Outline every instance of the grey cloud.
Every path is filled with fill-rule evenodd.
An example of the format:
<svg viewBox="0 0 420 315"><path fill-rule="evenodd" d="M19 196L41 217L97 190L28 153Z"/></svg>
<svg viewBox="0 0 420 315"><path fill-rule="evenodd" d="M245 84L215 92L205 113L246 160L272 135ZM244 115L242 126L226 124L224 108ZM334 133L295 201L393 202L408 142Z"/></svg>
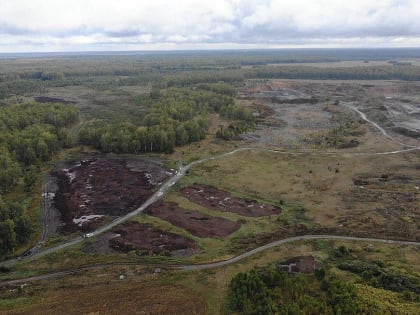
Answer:
<svg viewBox="0 0 420 315"><path fill-rule="evenodd" d="M127 28L129 29L111 30L106 30L102 32L103 35L116 38L120 38L133 37L140 36L148 34L149 33L133 28Z"/></svg>
<svg viewBox="0 0 420 315"><path fill-rule="evenodd" d="M35 32L29 29L20 27L15 25L11 25L7 23L1 23L0 21L0 34L5 35L29 35L34 33Z"/></svg>
<svg viewBox="0 0 420 315"><path fill-rule="evenodd" d="M306 43L360 38L361 42L370 37L381 39L385 42L393 38L402 37L412 38L420 37L420 6L413 0L375 1L374 4L360 0L353 0L355 4L344 3L342 7L335 0L319 2L308 0L307 4L317 3L333 7L330 11L320 9L317 17L306 6L306 2L298 0L244 0L231 2L225 10L191 9L191 16L179 16L175 2L162 9L163 14L157 15L160 8L150 8L154 15L145 15L128 9L120 11L120 15L113 15L112 6L108 7L104 2L100 15L95 11L93 17L87 15L79 20L71 19L71 11L64 22L59 16L50 24L45 25L43 19L38 17L37 28L30 21L0 18L0 35L7 44L6 39L16 38L15 42L22 42L25 36L34 46L36 41L67 42L72 45L71 39L82 46L84 41L94 46L119 44L140 45L144 43L213 44L233 43L238 44L279 44L283 45L294 44L300 45ZM179 6L188 5L180 0ZM170 8L178 14L171 14ZM220 4L222 0L215 1ZM310 20L305 20L306 15ZM127 4L130 0L124 0ZM349 12L345 11L348 6ZM135 4L134 0L130 3Z"/></svg>

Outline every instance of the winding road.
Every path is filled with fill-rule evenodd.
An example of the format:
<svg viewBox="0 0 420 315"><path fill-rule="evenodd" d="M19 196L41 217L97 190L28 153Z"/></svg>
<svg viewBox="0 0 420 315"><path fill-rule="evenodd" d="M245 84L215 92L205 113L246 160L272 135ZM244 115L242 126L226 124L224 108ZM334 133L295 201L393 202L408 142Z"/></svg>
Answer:
<svg viewBox="0 0 420 315"><path fill-rule="evenodd" d="M418 149L418 147L416 146L411 145L403 143L397 140L387 133L387 131L378 124L375 122L367 118L366 114L362 112L355 107L349 104L344 104L345 107L349 108L354 111L358 113L361 117L364 120L372 125L382 133L382 135L394 142L400 145L411 148Z"/></svg>
<svg viewBox="0 0 420 315"><path fill-rule="evenodd" d="M304 235L302 236L297 236L284 239L273 242L259 247L237 256L226 260L207 264L193 265L186 265L178 267L178 269L189 271L196 270L209 269L223 266L238 262L238 261L246 258L271 248L287 243L305 240L324 239L342 240L353 241L375 242L379 242L383 243L405 245L420 246L420 242L408 241L390 240L371 238L364 238L345 236L323 235Z"/></svg>
<svg viewBox="0 0 420 315"><path fill-rule="evenodd" d="M408 246L420 246L420 242L381 239L371 238L364 238L344 236L322 235L304 235L302 236L296 236L276 241L259 247L242 254L226 260L205 264L184 265L176 266L171 265L167 266L160 266L164 268L185 271L203 270L221 267L238 262L239 261L269 249L288 243L305 240L326 239L351 241L355 241L383 243ZM136 262L118 262L114 263L101 263L73 269L42 275L19 279L0 282L0 286L15 285L23 283L65 276L83 271L97 269L105 267L114 266L137 265L139 264Z"/></svg>

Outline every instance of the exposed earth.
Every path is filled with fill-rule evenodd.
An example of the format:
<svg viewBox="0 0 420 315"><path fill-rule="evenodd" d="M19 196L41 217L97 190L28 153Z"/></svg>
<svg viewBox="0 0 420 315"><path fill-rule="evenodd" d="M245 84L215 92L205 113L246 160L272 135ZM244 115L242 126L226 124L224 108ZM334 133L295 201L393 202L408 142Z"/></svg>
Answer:
<svg viewBox="0 0 420 315"><path fill-rule="evenodd" d="M115 249L126 252L137 250L140 254L145 255L159 254L170 255L175 251L179 251L182 250L191 252L197 250L197 247L193 241L181 236L158 229L146 224L142 224L137 222L129 222L120 226L114 231L118 236L109 240L110 246Z"/></svg>
<svg viewBox="0 0 420 315"><path fill-rule="evenodd" d="M186 198L207 208L214 210L237 213L238 214L249 217L256 217L281 213L281 208L271 205L262 204L254 200L241 198L234 196L228 192L209 186L197 184L182 189L182 193Z"/></svg>
<svg viewBox="0 0 420 315"><path fill-rule="evenodd" d="M67 105L70 104L76 104L77 102L73 100L67 100L62 98L45 96L38 96L33 98L39 103L59 103Z"/></svg>
<svg viewBox="0 0 420 315"><path fill-rule="evenodd" d="M321 264L317 261L316 260L314 256L298 256L292 258L288 260L283 264L279 265L279 267L291 272L297 272L306 274L310 274L314 273L315 270L321 268Z"/></svg>
<svg viewBox="0 0 420 315"><path fill-rule="evenodd" d="M101 156L80 161L66 162L59 165L55 173L57 178L58 189L54 198L55 206L61 214L62 232L69 233L79 230L84 231L92 231L112 218L126 214L138 208L153 192L153 188L161 184L171 173L166 170L155 160L134 159L130 160L108 159Z"/></svg>
<svg viewBox="0 0 420 315"><path fill-rule="evenodd" d="M352 111L342 107L348 105L361 109L369 118L378 123L395 137L400 138L399 134L416 139L420 139L420 127L418 118L420 109L417 82L368 81L361 83L348 81L286 80L261 80L253 81L249 80L247 84L239 93L239 97L250 102L252 107L258 112L259 122L256 130L245 135L245 139L252 140L259 144L273 146L283 146L291 148L310 148L315 145L321 144L318 138L331 136L331 130L343 127L343 123L347 124L351 123L354 127L358 127L356 137L364 133L364 128L359 123L359 117ZM350 147L357 146L353 142ZM350 137L347 142L354 137Z"/></svg>
<svg viewBox="0 0 420 315"><path fill-rule="evenodd" d="M241 227L241 222L235 222L219 217L209 216L196 211L192 211L181 208L174 202L164 202L153 206L146 210L146 213L150 215L155 216L167 221L176 226L182 227L193 235L200 237L224 237L229 235Z"/></svg>

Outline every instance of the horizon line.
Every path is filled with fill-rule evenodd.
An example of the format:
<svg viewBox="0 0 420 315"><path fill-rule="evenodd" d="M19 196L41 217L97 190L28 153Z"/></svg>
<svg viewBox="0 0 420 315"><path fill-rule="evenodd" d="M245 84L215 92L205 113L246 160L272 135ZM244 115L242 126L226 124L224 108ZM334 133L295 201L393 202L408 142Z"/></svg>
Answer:
<svg viewBox="0 0 420 315"><path fill-rule="evenodd" d="M140 50L136 49L130 50L131 49L123 50L74 50L76 51L66 50L25 51L3 52L0 51L0 55L13 55L36 54L85 54L102 53L100 54L109 53L129 53L133 54L138 53L144 53L187 52L202 52L233 51L231 52L240 51L281 51L304 50L308 51L313 50L322 50L326 51L331 50L403 50L420 50L420 47L414 47L410 46L402 47L376 46L378 47L367 46L363 47L324 47L320 46L318 47L289 47L267 48L208 48L186 49L182 48L178 49L148 49Z"/></svg>

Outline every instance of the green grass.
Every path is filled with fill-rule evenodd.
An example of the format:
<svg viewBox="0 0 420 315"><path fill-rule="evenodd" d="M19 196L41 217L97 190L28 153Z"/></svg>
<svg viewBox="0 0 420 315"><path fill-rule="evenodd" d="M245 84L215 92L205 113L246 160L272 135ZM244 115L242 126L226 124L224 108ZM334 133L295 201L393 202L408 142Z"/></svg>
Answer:
<svg viewBox="0 0 420 315"><path fill-rule="evenodd" d="M33 303L35 300L35 299L31 297L27 297L23 296L25 297L19 297L11 299L0 299L0 309L6 309L6 310L10 308L19 306L19 307Z"/></svg>
<svg viewBox="0 0 420 315"><path fill-rule="evenodd" d="M35 276L39 274L39 270L30 270L27 265L17 265L17 266L12 267L10 272L6 273L0 273L0 280L3 281L14 279L18 279L31 277Z"/></svg>

